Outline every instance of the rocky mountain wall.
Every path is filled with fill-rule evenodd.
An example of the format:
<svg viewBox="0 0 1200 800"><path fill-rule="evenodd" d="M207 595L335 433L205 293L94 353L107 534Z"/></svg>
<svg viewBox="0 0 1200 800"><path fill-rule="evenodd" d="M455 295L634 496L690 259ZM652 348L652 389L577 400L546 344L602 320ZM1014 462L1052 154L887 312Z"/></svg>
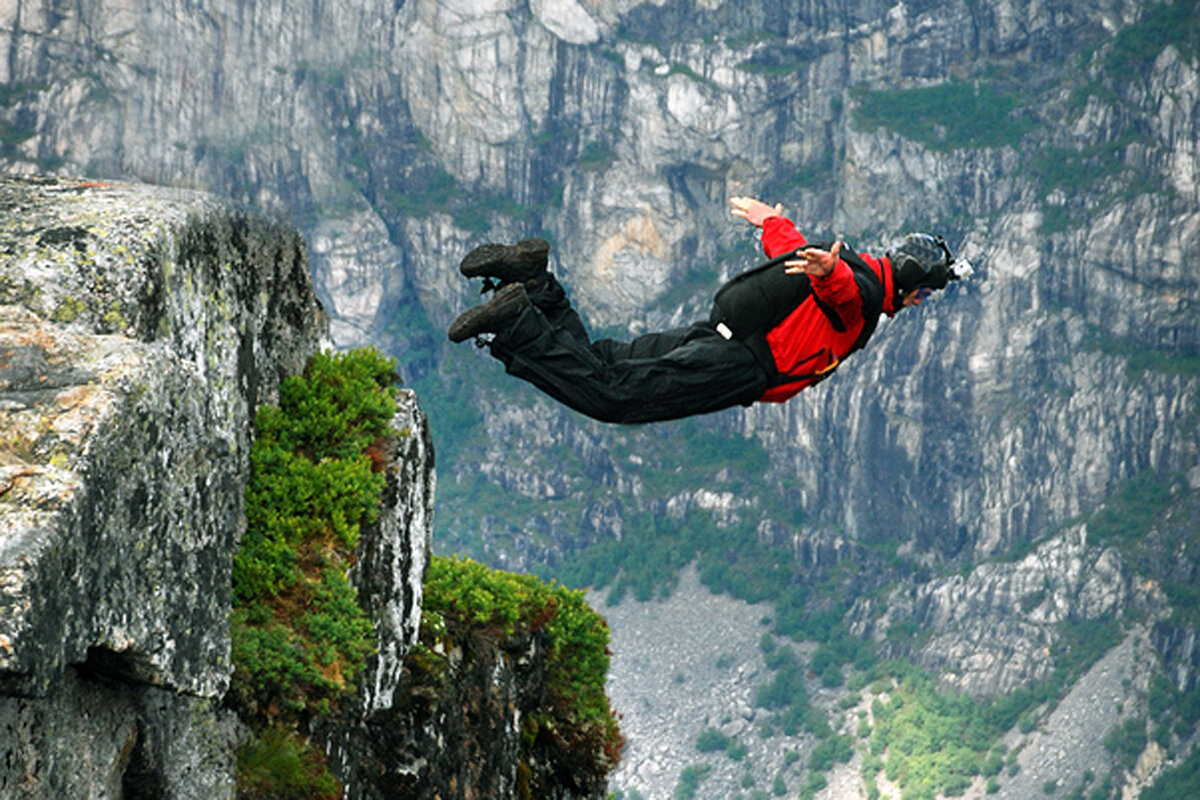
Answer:
<svg viewBox="0 0 1200 800"><path fill-rule="evenodd" d="M285 374L297 371L323 335L323 316L308 279L304 245L294 229L258 216L234 213L210 196L132 186L103 186L63 180L5 178L0 184L4 216L0 262L0 387L3 391L3 443L0 458L0 708L5 731L0 793L17 797L230 797L236 722L219 704L229 680L230 574L234 549L240 538L252 413Z"/></svg>
<svg viewBox="0 0 1200 800"><path fill-rule="evenodd" d="M232 562L245 527L244 508L254 414L261 403L276 401L281 379L299 372L318 347L327 346L327 320L311 286L306 245L296 227L205 194L143 185L8 176L0 179L0 517L0 794L5 798L234 798L236 753L249 734L228 703ZM379 516L362 530L350 579L375 628L374 650L359 677L357 692L313 726L347 799L395 797L397 776L406 776L411 796L519 797L521 715L537 712L546 698L546 668L510 666L517 644L471 640L470 665L417 693L404 660L421 630L424 579L430 555L435 479L432 431L413 391L401 388L388 451L380 454L386 479ZM583 788L534 760L535 785L562 799L596 796L604 787ZM545 643L527 636L530 664L543 663ZM406 713L423 702L445 711L423 717ZM474 730L485 720L496 736Z"/></svg>
<svg viewBox="0 0 1200 800"><path fill-rule="evenodd" d="M890 598L887 616L864 624L866 630L882 632L895 620L910 620L932 635L920 648L920 659L955 687L977 696L1004 696L1018 688L1047 680L1056 666L1046 647L1058 641L1063 623L1079 623L1119 618L1135 609L1161 609L1163 600L1153 585L1139 585L1114 549L1087 548L1086 529L1076 529L1043 545L1020 562L983 564L967 575L932 581Z"/></svg>
<svg viewBox="0 0 1200 800"><path fill-rule="evenodd" d="M202 12L184 5L142 10L111 0L62 14L43 3L20 3L5 21L10 166L55 164L207 187L298 216L312 238L319 291L332 310L335 341L387 341L417 377L465 354L438 355L439 332L466 299L452 266L472 241L542 228L556 240L554 264L594 326L635 331L701 316L718 277L753 262L750 236L726 216L725 197L748 192L783 201L804 231L845 237L876 250L912 226L936 226L983 267L977 280L937 305L899 319L814 399L747 411L736 424L775 453L774 470L799 481L807 512L857 538L886 538L897 528L928 558L993 555L1095 504L1123 480L1148 467L1171 473L1196 462L1192 379L1156 371L1129 381L1119 346L1172 358L1200 348L1196 276L1184 256L1198 244L1197 63L1186 43L1162 46L1141 79L1118 73L1096 53L1157 8L1132 2L1083 7L1070 3L851 4L837 10L801 1L743 8L717 3L492 3L470 7L419 0L388 8L351 2L318 4L302 13L218 3ZM926 128L864 124L862 114L888 98L860 91L912 92L974 79L980 107L948 99ZM537 483L497 445L482 459L509 484ZM1074 166L1071 182L1049 175L1038 153ZM977 121L969 118L1011 99L1012 111Z"/></svg>
<svg viewBox="0 0 1200 800"><path fill-rule="evenodd" d="M1069 533L1139 476L1150 473L1180 496L1195 492L1199 447L1200 276L1190 255L1200 249L1200 73L1194 4L1117 0L1098 4L981 0L943 4L588 0L463 2L415 0L384 6L346 0L270 10L227 1L142 8L120 0L95 0L66 9L50 0L27 0L0 12L3 160L11 170L55 169L196 185L295 216L312 240L317 287L332 313L335 342L376 341L399 357L407 376L440 392L444 435L442 540L516 569L560 562L592 544L623 538L639 515L683 520L693 510L797 553L796 580L818 579L838 564L866 583L895 555L913 572L895 602L935 629L929 663L950 670L949 682L992 692L1045 672L1037 657L959 659L978 644L970 624L932 609L963 587L941 574L988 560L1019 563L1066 593L1046 602L1072 609L1078 584L1023 553L1071 549L1084 564L1101 565L1106 548ZM782 202L804 232L877 251L906 229L938 229L980 268L975 279L881 326L874 341L822 386L781 407L759 406L652 433L594 425L503 379L498 368L467 347L447 351L441 330L475 295L453 271L463 252L481 240L539 233L554 240L552 263L594 329L623 335L701 317L718 282L758 258L750 231L725 210L732 193ZM739 496L731 487L738 463L698 487L697 468L656 475L654 458L715 434L754 440L770 457ZM1012 653L1033 645L1032 614L1003 603L976 607L981 619L1011 618ZM1185 623L1159 639L1179 654L1180 686L1194 684ZM963 579L972 591L1024 580L1001 569ZM1119 586L1164 577L1127 563ZM1192 550L1176 547L1171 558L1194 572ZM1142 596L1132 591L1103 606L1105 614Z"/></svg>

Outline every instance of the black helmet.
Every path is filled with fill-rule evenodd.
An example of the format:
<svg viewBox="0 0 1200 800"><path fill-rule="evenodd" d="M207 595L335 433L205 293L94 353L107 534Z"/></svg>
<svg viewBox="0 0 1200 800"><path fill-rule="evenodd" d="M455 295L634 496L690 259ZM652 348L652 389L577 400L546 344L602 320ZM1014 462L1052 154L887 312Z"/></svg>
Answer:
<svg viewBox="0 0 1200 800"><path fill-rule="evenodd" d="M949 265L954 259L942 237L923 233L910 233L888 250L887 255L891 263L897 292L904 295L917 288L943 289L950 279Z"/></svg>
<svg viewBox="0 0 1200 800"><path fill-rule="evenodd" d="M957 259L941 236L924 233L909 233L886 252L892 266L897 304L907 293L918 289L939 290L945 288L950 281L968 277L975 271L967 259Z"/></svg>

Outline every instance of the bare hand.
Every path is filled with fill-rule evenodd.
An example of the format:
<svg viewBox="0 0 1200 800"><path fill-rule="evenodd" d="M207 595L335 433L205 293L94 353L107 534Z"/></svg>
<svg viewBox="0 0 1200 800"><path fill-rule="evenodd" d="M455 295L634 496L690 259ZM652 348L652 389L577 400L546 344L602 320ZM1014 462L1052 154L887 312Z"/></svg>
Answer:
<svg viewBox="0 0 1200 800"><path fill-rule="evenodd" d="M761 227L765 219L774 216L782 216L783 207L780 202L773 207L756 199L748 197L731 197L730 202L733 207L731 213L735 216L743 218L756 227Z"/></svg>
<svg viewBox="0 0 1200 800"><path fill-rule="evenodd" d="M815 248L804 249L797 252L794 259L785 261L785 271L789 274L807 274L813 277L825 277L832 271L838 262L842 241L837 241L832 246L831 250L827 251Z"/></svg>

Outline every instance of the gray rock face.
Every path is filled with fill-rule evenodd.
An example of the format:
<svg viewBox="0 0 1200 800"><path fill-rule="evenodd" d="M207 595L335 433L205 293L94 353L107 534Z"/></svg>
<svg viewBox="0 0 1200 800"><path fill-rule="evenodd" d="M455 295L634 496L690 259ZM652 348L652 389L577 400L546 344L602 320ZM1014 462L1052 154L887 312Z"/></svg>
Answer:
<svg viewBox="0 0 1200 800"><path fill-rule="evenodd" d="M345 785L347 797L377 800L398 797L431 800L441 797L482 797L510 800L521 797L518 788L523 716L543 702L545 675L545 644L540 637L527 636L475 642L465 651L457 648L449 654L447 671L433 679L416 671L406 671L397 704L360 713L356 708L338 716L331 730L320 733L327 738L334 767ZM563 800L598 800L597 795L568 792L552 795ZM547 785L570 785L569 777L555 781L553 774ZM529 775L523 779L528 788Z"/></svg>
<svg viewBox="0 0 1200 800"><path fill-rule="evenodd" d="M805 232L841 236L874 251L913 225L939 226L983 267L976 281L949 299L881 326L874 343L811 398L748 410L727 424L761 440L773 455L770 485L794 479L808 516L855 539L892 539L897 528L925 560L991 557L1095 505L1120 482L1147 467L1173 473L1196 464L1195 379L1158 371L1130 381L1121 348L1148 349L1169 360L1200 347L1197 276L1186 260L1200 235L1196 60L1172 44L1147 63L1143 81L1105 73L1102 55L1079 67L1078 55L1145 18L1157 5L1133 1L1086 6L993 0L980 3L823 6L797 0L748 9L719 2L457 3L417 0L396 7L345 0L300 16L217 1L202 14L167 7L135 11L123 0L96 0L68 13L24 2L1 40L0 78L16 87L6 117L29 136L12 147L12 168L60 163L106 175L140 175L204 186L270 208L288 208L312 233L317 284L333 315L336 342L381 341L417 376L439 367L441 330L472 296L452 268L485 227L493 239L544 227L556 241L552 262L591 324L634 332L707 314L708 288L754 259L746 227L727 216L725 196L748 192L782 200ZM591 500L601 487L619 487L611 505L642 512L654 501L638 496L636 475L610 461L599 477L568 472L553 482L521 452L555 453L590 438L601 465L623 441L540 404L489 399L486 412L531 433L516 443L507 438L465 463L443 465L457 480L476 477L530 498ZM1018 96L1013 118L1034 124L1032 139L958 147L859 123L859 84L895 91L944 84L984 63L983 84ZM614 528L547 512L522 521L550 531L550 545L488 544L491 559L520 569ZM1075 182L1050 179L1032 157L1041 151L1080 168ZM79 52L105 52L89 72L76 68ZM682 284L697 287L685 300L671 293Z"/></svg>
<svg viewBox="0 0 1200 800"><path fill-rule="evenodd" d="M52 683L53 695L39 698L0 696L0 729L5 730L0 790L6 798L194 798L233 798L233 752L238 740L238 725L229 713L220 710L213 699L137 683L131 683L105 668L77 665Z"/></svg>
<svg viewBox="0 0 1200 800"><path fill-rule="evenodd" d="M417 638L420 625L424 578L431 549L433 506L436 481L431 430L413 392L402 389L392 426L397 434L396 449L389 457L386 486L379 519L362 533L351 578L363 606L374 619L377 653L369 658L364 677L360 678L363 715L393 706L403 658Z"/></svg>
<svg viewBox="0 0 1200 800"><path fill-rule="evenodd" d="M968 575L933 580L895 593L887 602L887 611L881 619L863 620L854 627L860 633L874 633L882 640L889 625L898 620L911 621L931 636L913 655L952 687L977 696L995 697L1046 679L1056 666L1050 650L1057 642L1063 624L1118 619L1135 610L1161 612L1165 598L1152 586L1139 586L1115 549L1088 548L1085 528L1077 528L1052 539L1018 562L981 564Z"/></svg>
<svg viewBox="0 0 1200 800"><path fill-rule="evenodd" d="M388 743L409 734L402 726L397 729L395 707L404 703L402 687L403 660L419 634L424 579L430 553L435 478L432 440L428 424L411 391L401 391L398 412L391 425L397 433L395 453L390 453L380 519L362 531L351 579L361 603L375 623L377 652L368 658L356 696L330 720L320 722L317 738L325 743L333 771L342 783L346 800L386 797L397 776L411 773L411 754L388 747ZM444 751L448 759L461 759L461 751L438 744L425 751L428 756ZM499 751L500 771L506 770L504 751ZM489 779L493 773L491 763L482 771Z"/></svg>
<svg viewBox="0 0 1200 800"><path fill-rule="evenodd" d="M0 711L6 722L0 794L30 798L152 796L209 798L231 795L232 722L218 704L229 679L230 571L241 528L252 412L285 375L300 368L323 334L323 316L308 279L304 244L294 229L195 194L136 186L96 187L67 181L0 180L0 203L6 208L0 240L0 405L4 438L0 454Z"/></svg>
<svg viewBox="0 0 1200 800"><path fill-rule="evenodd" d="M682 767L704 762L712 767L697 795L721 799L747 793L741 781L749 773L760 787L771 785L772 777L786 768L784 751L799 749L807 755L812 743L781 734L768 740L758 734L771 713L755 706L755 690L772 677L760 647L761 637L771 629L761 622L774 611L770 604L750 605L728 597L710 595L701 585L693 568L682 573L679 585L670 599L639 603L628 601L608 607L598 595L589 600L605 614L612 631L613 667L608 689L614 706L623 714L622 730L627 742L612 784L628 792L635 790L648 800L672 798ZM720 752L701 753L696 746L697 738L704 729L717 729L746 748L746 754L737 761Z"/></svg>

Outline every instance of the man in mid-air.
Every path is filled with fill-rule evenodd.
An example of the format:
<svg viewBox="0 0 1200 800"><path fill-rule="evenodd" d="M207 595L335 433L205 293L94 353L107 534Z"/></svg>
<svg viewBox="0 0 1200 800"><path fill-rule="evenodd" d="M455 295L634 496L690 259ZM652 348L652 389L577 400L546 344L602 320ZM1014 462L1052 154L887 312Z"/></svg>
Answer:
<svg viewBox="0 0 1200 800"><path fill-rule="evenodd" d="M847 356L866 345L882 313L892 316L902 308L919 305L930 293L972 273L969 263L957 259L941 237L923 233L908 234L881 258L853 253L840 241L827 245L811 245L777 205L771 206L750 197L733 197L731 213L762 229L762 242L768 261L735 277L716 292L711 318L685 327L642 335L626 343L608 339L592 341L560 284L547 269L548 242L528 238L515 244L485 244L469 252L459 266L467 278L483 277L494 294L487 302L463 312L447 332L453 343L491 335L487 348L510 372L573 409L601 421L628 424L674 419L757 402L782 402L829 376Z"/></svg>

